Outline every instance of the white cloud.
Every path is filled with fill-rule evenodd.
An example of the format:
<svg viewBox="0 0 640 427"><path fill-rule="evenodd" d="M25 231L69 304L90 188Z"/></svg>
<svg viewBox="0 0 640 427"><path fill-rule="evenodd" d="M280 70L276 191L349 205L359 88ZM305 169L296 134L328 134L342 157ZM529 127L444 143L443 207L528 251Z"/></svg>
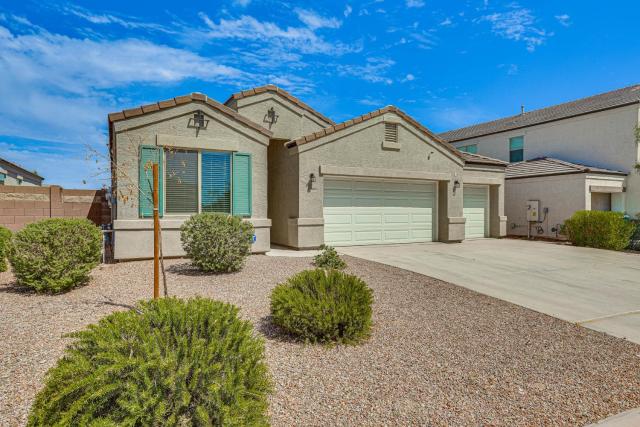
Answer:
<svg viewBox="0 0 640 427"><path fill-rule="evenodd" d="M571 25L570 18L571 17L567 14L563 14L561 15L557 15L555 16L556 20L560 23L560 25L567 27Z"/></svg>
<svg viewBox="0 0 640 427"><path fill-rule="evenodd" d="M442 26L451 26L453 23L453 21L449 18L448 17L441 21L439 25Z"/></svg>
<svg viewBox="0 0 640 427"><path fill-rule="evenodd" d="M368 97L356 101L360 104L367 106L375 107L379 108L383 106L383 101L379 99Z"/></svg>
<svg viewBox="0 0 640 427"><path fill-rule="evenodd" d="M341 26L342 22L336 18L330 17L331 18L324 17L320 15L316 12L308 9L296 8L294 10L299 20L312 30L315 30L321 28L330 28L335 29Z"/></svg>
<svg viewBox="0 0 640 427"><path fill-rule="evenodd" d="M535 26L536 19L530 10L525 8L520 8L513 4L514 9L506 12L489 14L479 18L476 22L490 22L493 33L501 37L512 40L525 42L528 51L533 52L539 46L544 43L547 38L554 34L548 33L544 29L540 29Z"/></svg>
<svg viewBox="0 0 640 427"><path fill-rule="evenodd" d="M401 80L403 83L406 82L414 81L415 80L415 76L412 74L410 73L406 75L404 79Z"/></svg>
<svg viewBox="0 0 640 427"><path fill-rule="evenodd" d="M73 15L83 19L93 24L104 25L118 25L128 29L141 29L157 31L167 33L174 33L176 32L161 25L154 23L142 22L133 18L117 16L112 14L104 13L95 13L78 6L70 6L62 8L62 12Z"/></svg>
<svg viewBox="0 0 640 427"><path fill-rule="evenodd" d="M507 75L517 75L519 71L519 68L517 64L499 64L497 68L506 70Z"/></svg>
<svg viewBox="0 0 640 427"><path fill-rule="evenodd" d="M433 35L424 31L416 32L409 35L418 42L418 47L422 49L429 50L433 48L437 43L433 39Z"/></svg>
<svg viewBox="0 0 640 427"><path fill-rule="evenodd" d="M376 83L392 84L393 80L386 75L387 71L396 63L393 60L384 58L368 58L365 65L352 65L340 64L336 67L339 74L343 76L348 76L357 77L369 82Z"/></svg>
<svg viewBox="0 0 640 427"><path fill-rule="evenodd" d="M243 7L247 7L251 2L251 0L233 0L233 5L236 6Z"/></svg>
<svg viewBox="0 0 640 427"><path fill-rule="evenodd" d="M406 6L410 8L420 8L425 6L425 2L422 0L406 0Z"/></svg>
<svg viewBox="0 0 640 427"><path fill-rule="evenodd" d="M106 140L106 114L132 104L132 100L118 99L113 95L113 89L134 84L172 84L191 78L240 86L255 82L257 77L191 52L137 39L116 40L77 38L51 33L41 28L30 26L19 32L0 25L0 89L3 98L0 104L0 130L2 134L55 142L74 148L76 154L84 152L87 145L104 152ZM94 173L86 168L78 174L89 180ZM66 163L58 158L57 167Z"/></svg>
<svg viewBox="0 0 640 427"><path fill-rule="evenodd" d="M272 22L262 22L251 16L244 15L236 19L221 19L216 23L203 13L199 13L208 28L202 35L193 31L193 36L198 38L202 36L211 40L220 39L229 39L258 41L262 44L268 44L270 49L280 49L288 51L297 51L309 54L315 53L339 55L349 52L358 51L358 47L350 46L337 42L332 44L319 36L309 27L291 27L283 28Z"/></svg>
<svg viewBox="0 0 640 427"><path fill-rule="evenodd" d="M343 14L345 18L351 15L353 8L349 5L347 4L344 10Z"/></svg>

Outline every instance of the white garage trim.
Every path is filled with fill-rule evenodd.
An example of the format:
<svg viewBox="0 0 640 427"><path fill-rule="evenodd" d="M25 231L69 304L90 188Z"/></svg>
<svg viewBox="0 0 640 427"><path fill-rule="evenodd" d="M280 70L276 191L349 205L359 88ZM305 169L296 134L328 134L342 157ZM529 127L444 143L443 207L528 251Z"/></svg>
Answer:
<svg viewBox="0 0 640 427"><path fill-rule="evenodd" d="M326 245L339 246L429 242L434 240L436 234L437 196L437 187L435 182L425 181L350 179L324 178L323 210L324 222L324 238Z"/></svg>
<svg viewBox="0 0 640 427"><path fill-rule="evenodd" d="M463 215L466 219L465 226L465 239L483 238L488 236L489 226L489 187L485 185L471 185L465 184L463 188Z"/></svg>

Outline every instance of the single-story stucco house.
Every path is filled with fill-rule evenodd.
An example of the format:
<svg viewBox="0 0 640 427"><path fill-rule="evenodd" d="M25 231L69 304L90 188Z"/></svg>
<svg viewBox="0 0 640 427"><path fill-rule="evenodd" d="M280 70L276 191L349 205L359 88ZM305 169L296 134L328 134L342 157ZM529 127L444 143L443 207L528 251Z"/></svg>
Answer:
<svg viewBox="0 0 640 427"><path fill-rule="evenodd" d="M511 162L506 171L505 212L509 219L508 234L558 237L558 227L577 210L602 210L623 212L632 217L640 214L640 112L640 84L631 86L548 107L519 114L442 133L440 137L462 151L489 156ZM529 202L537 203L540 213L534 218L528 218Z"/></svg>
<svg viewBox="0 0 640 427"><path fill-rule="evenodd" d="M152 253L152 212L150 200L150 162L158 162L161 170L161 190L160 205L164 255L183 256L178 230L186 218L197 212L220 212L243 216L255 226L254 252L267 252L273 244L297 248L316 248L325 243L336 246L442 241L458 242L468 238L497 237L506 235L506 218L504 214L504 185L506 162L487 157L458 151L398 108L389 106L338 124L278 87L269 85L233 94L224 104L197 93L110 114L109 126L113 187L116 201L113 205L114 255L116 259L149 258Z"/></svg>

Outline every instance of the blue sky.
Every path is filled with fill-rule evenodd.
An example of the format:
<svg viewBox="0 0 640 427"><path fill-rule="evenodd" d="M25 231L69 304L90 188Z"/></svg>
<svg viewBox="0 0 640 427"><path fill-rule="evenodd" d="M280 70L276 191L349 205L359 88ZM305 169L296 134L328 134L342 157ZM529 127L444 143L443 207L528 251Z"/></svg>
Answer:
<svg viewBox="0 0 640 427"><path fill-rule="evenodd" d="M94 152L106 153L107 113L196 91L222 101L237 90L268 83L276 83L338 122L389 104L395 104L433 130L439 132L520 112L521 103L529 110L633 84L640 82L640 34L637 30L640 5L637 1L589 2L568 0L503 2L491 0L446 1L408 0L289 2L274 0L182 1L94 1L72 2L12 1L0 3L0 156L38 171L50 183L72 188L97 187L107 184L104 161L95 159Z"/></svg>

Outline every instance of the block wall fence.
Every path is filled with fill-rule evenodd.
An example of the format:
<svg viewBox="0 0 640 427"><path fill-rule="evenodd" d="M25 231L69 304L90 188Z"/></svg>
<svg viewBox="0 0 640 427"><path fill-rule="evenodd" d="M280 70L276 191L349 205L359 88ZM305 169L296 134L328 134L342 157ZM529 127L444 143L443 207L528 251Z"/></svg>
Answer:
<svg viewBox="0 0 640 427"><path fill-rule="evenodd" d="M108 224L111 222L110 209L106 199L106 190L86 190L66 189L54 185L46 187L22 186L0 186L0 225L14 231L19 230L27 224L47 218L59 217L72 218L86 218L98 225Z"/></svg>

